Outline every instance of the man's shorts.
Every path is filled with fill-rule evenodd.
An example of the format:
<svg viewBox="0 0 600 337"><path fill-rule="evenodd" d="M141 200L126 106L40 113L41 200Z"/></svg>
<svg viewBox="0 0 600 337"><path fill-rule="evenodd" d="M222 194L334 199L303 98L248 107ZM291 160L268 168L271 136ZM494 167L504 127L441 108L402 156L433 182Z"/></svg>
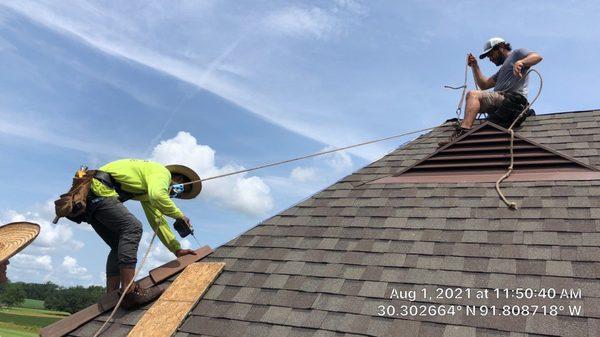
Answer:
<svg viewBox="0 0 600 337"><path fill-rule="evenodd" d="M480 112L488 114L486 120L496 124L505 128L508 128L517 119L528 104L526 97L518 93L508 92L503 93L491 92L484 92L481 97L480 103L481 105ZM515 123L515 127L520 126L523 121L530 115L536 115L533 110L529 109L525 115Z"/></svg>
<svg viewBox="0 0 600 337"><path fill-rule="evenodd" d="M501 105L505 98L503 94L496 92L491 92L485 91L480 94L480 113L484 113L488 114L492 113L498 109Z"/></svg>

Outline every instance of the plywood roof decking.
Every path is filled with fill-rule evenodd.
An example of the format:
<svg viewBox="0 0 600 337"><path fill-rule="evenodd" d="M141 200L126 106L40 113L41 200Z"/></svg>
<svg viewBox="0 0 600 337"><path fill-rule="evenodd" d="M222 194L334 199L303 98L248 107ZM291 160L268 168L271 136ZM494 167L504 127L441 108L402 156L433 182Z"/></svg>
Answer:
<svg viewBox="0 0 600 337"><path fill-rule="evenodd" d="M172 336L176 331L179 325L195 303L199 300L223 269L225 263L193 263L185 268L185 270L179 274L175 280L161 296L146 312L128 335L128 337L157 337Z"/></svg>
<svg viewBox="0 0 600 337"><path fill-rule="evenodd" d="M350 175L308 199L265 221L215 250L205 261L227 263L224 271L186 318L175 337L218 336L284 336L288 337L371 336L492 336L496 337L553 336L593 337L600 329L600 181L562 181L506 182L503 189L523 207L517 213L506 209L490 183L365 184L376 179L389 176L419 161L437 150L438 142L450 136L453 128L449 125L435 130ZM498 287L565 288L580 288L584 297L568 301L583 307L581 316L480 317L455 316L378 317L377 305L388 304L389 289L432 289L436 287L465 287L490 289ZM600 111L535 116L528 119L518 133L595 168L600 167ZM141 310L122 314L113 325L114 337L126 336L143 314ZM497 300L462 299L453 301L435 301L446 304L499 304ZM88 337L101 317L72 332L69 336Z"/></svg>
<svg viewBox="0 0 600 337"><path fill-rule="evenodd" d="M53 337L62 336L76 329L87 322L92 320L114 308L118 301L117 290L101 297L97 303L57 322L43 328L40 332L40 337ZM212 249L207 245L196 250L196 255L186 255L169 262L150 271L150 275L137 281L142 288L148 288L157 284L172 276L183 269L190 264L203 258L212 253ZM108 326L100 336L111 336L111 326ZM97 326L96 331L100 326L101 324ZM123 308L119 310L124 312Z"/></svg>

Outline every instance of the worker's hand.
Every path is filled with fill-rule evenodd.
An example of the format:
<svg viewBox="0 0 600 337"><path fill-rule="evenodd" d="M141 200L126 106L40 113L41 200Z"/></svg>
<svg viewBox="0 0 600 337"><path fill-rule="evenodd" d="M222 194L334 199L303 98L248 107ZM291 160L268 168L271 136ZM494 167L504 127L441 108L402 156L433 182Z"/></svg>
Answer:
<svg viewBox="0 0 600 337"><path fill-rule="evenodd" d="M190 219L186 216L184 215L181 219L189 226L190 226Z"/></svg>
<svg viewBox="0 0 600 337"><path fill-rule="evenodd" d="M176 250L175 253L176 256L179 257L186 255L196 255L198 254L194 251L189 249L178 249L180 250Z"/></svg>
<svg viewBox="0 0 600 337"><path fill-rule="evenodd" d="M519 77L522 78L523 76L522 72L524 65L522 60L521 60L514 62L513 73L514 75Z"/></svg>
<svg viewBox="0 0 600 337"><path fill-rule="evenodd" d="M469 53L467 57L467 63L469 67L477 66L477 60L473 54L471 53Z"/></svg>

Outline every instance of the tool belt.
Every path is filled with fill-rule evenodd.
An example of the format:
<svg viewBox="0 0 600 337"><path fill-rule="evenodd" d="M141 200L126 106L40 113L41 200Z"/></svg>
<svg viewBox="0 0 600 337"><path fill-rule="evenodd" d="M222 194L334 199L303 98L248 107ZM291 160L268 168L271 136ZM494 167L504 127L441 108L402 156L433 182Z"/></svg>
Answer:
<svg viewBox="0 0 600 337"><path fill-rule="evenodd" d="M62 195L54 202L55 206L55 212L56 216L52 222L56 224L60 218L65 217L74 222L80 223L86 220L86 211L88 202L93 194L90 189L93 179L95 178L109 188L113 189L117 192L119 201L124 202L134 197L135 195L122 189L120 184L108 173L100 170L87 170L87 168L78 171L73 179L72 185L68 192Z"/></svg>
<svg viewBox="0 0 600 337"><path fill-rule="evenodd" d="M97 170L80 169L73 178L72 186L67 193L60 195L59 199L54 201L56 218L55 216L53 223L56 224L60 218L65 217L72 221L79 223L85 220L85 213L91 184Z"/></svg>

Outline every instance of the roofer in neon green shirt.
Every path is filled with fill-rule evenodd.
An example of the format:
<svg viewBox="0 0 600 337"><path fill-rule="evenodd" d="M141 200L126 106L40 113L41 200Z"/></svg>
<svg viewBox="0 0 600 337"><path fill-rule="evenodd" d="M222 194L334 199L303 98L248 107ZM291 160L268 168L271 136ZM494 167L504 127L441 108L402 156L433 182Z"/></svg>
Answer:
<svg viewBox="0 0 600 337"><path fill-rule="evenodd" d="M86 220L111 248L106 264L107 282L107 292L126 287L133 278L137 261L137 252L142 233L142 224L122 203L130 199L140 201L150 226L164 245L178 257L196 253L188 249L182 249L167 222L165 216L183 221L189 224L189 220L170 198L190 199L196 197L201 191L200 179L194 171L182 165L171 165L165 166L152 161L133 159L121 159L100 167L91 183L86 212ZM160 296L161 288L142 289L135 284L124 298L123 303L124 308L133 308L148 302ZM192 182L182 187L181 183Z"/></svg>

